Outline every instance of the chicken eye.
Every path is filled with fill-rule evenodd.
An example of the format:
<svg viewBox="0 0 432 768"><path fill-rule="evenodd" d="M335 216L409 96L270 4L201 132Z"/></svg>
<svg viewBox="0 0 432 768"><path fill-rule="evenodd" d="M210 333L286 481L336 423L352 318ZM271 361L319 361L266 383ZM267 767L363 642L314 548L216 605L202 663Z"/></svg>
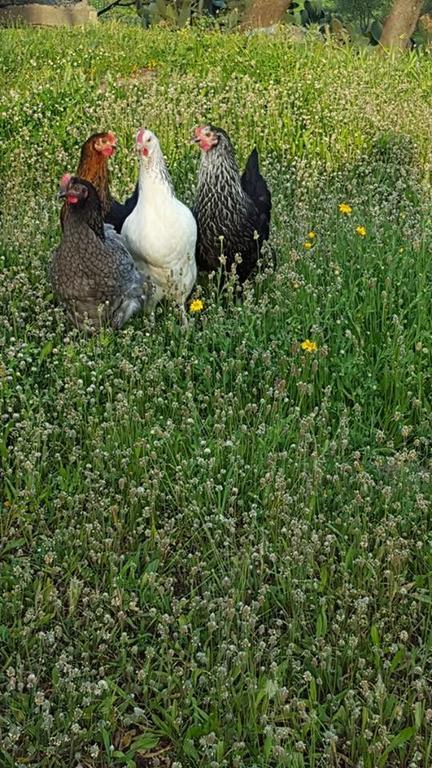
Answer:
<svg viewBox="0 0 432 768"><path fill-rule="evenodd" d="M148 144L151 140L151 137L150 137L146 140L147 142Z"/></svg>

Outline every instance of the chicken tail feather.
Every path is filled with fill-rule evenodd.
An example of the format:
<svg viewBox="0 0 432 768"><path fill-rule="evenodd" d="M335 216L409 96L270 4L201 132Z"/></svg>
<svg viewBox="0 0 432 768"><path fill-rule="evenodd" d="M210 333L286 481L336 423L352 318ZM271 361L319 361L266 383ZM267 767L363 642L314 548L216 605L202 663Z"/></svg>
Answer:
<svg viewBox="0 0 432 768"><path fill-rule="evenodd" d="M244 191L253 201L259 213L259 233L261 241L267 240L269 236L271 212L272 204L270 191L264 178L260 173L258 152L256 146L252 151L247 161L241 180L241 186Z"/></svg>

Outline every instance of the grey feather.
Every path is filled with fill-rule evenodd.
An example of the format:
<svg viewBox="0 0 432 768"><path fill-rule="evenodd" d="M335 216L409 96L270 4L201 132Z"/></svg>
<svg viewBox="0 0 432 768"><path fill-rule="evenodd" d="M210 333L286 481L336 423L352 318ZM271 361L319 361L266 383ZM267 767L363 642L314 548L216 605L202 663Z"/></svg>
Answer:
<svg viewBox="0 0 432 768"><path fill-rule="evenodd" d="M73 323L80 328L97 328L106 325L119 329L136 312L148 303L152 290L151 285L139 273L122 239L110 225L103 226L100 204L96 191L90 183L72 176L70 184L83 184L89 192L87 198L74 205L69 205L69 213L65 220L63 236L60 244L53 253L50 273L54 291Z"/></svg>

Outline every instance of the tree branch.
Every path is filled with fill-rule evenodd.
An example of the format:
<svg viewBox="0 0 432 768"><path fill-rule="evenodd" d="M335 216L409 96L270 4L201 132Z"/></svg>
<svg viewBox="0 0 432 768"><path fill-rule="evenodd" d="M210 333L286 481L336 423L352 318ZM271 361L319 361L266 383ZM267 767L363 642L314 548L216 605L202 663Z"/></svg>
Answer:
<svg viewBox="0 0 432 768"><path fill-rule="evenodd" d="M111 10L112 8L117 7L127 7L133 5L135 5L135 0L132 0L132 1L125 4L121 3L121 0L112 0L114 1L107 6L97 11L97 16L103 15L105 13Z"/></svg>

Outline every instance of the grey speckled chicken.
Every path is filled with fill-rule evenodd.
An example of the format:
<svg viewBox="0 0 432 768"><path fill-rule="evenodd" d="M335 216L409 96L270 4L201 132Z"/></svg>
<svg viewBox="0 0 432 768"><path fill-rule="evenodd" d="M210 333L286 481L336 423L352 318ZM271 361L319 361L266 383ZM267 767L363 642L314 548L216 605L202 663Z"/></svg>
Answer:
<svg viewBox="0 0 432 768"><path fill-rule="evenodd" d="M227 271L237 262L236 269L240 282L244 282L253 271L257 263L263 242L268 239L271 213L271 195L266 182L259 170L258 152L254 148L249 157L242 177L236 162L232 145L229 137L224 130L210 125L197 127L194 133L194 142L198 144L202 152L202 156L195 203L193 211L197 221L198 235L196 256L198 268L205 271L216 271L220 268L222 252L224 257Z"/></svg>
<svg viewBox="0 0 432 768"><path fill-rule="evenodd" d="M65 218L63 235L60 245L53 253L50 274L54 291L59 301L65 308L72 322L79 328L93 329L108 326L118 329L136 312L147 304L152 294L151 284L142 278L121 238L109 224L104 227L99 196L91 183L81 178L65 174L61 179L59 197L64 198L68 207L68 214Z"/></svg>

